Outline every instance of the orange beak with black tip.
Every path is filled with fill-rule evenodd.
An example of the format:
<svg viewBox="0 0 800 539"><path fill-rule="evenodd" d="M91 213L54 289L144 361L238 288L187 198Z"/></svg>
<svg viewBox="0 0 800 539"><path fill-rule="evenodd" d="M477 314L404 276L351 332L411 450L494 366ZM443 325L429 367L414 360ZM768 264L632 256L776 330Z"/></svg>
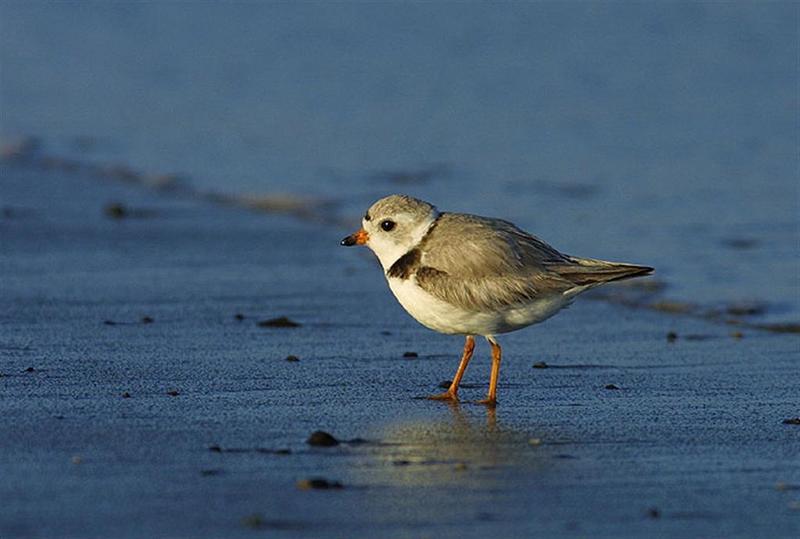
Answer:
<svg viewBox="0 0 800 539"><path fill-rule="evenodd" d="M368 241L369 237L368 233L362 228L356 232L344 238L339 244L343 246L364 245Z"/></svg>

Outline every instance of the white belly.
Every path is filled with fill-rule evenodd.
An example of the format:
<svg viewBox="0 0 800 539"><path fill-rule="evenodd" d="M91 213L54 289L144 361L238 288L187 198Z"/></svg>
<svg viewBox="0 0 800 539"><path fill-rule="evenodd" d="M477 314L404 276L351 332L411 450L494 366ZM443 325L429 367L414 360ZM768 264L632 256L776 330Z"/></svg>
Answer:
<svg viewBox="0 0 800 539"><path fill-rule="evenodd" d="M387 278L390 288L399 302L418 322L431 329L445 334L494 335L513 331L543 321L571 303L574 296L570 297L559 294L539 299L527 304L497 311L470 311L458 308L429 294L416 284L415 277L407 279Z"/></svg>

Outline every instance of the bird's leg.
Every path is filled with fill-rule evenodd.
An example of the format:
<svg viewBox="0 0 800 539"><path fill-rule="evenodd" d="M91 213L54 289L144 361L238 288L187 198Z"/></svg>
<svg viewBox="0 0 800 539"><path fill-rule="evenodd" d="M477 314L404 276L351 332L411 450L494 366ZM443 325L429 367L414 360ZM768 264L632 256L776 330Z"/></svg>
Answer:
<svg viewBox="0 0 800 539"><path fill-rule="evenodd" d="M478 404L483 404L492 407L496 406L497 402L496 397L497 386L502 355L502 351L500 345L491 337L487 337L492 349L492 362L490 379L489 390L487 396L484 400L478 401Z"/></svg>
<svg viewBox="0 0 800 539"><path fill-rule="evenodd" d="M434 400L448 400L457 401L458 399L457 393L459 385L469 362L473 354L475 343L473 336L467 334L465 341L463 352L459 366L450 386L447 391L441 394L433 395L427 398Z"/></svg>

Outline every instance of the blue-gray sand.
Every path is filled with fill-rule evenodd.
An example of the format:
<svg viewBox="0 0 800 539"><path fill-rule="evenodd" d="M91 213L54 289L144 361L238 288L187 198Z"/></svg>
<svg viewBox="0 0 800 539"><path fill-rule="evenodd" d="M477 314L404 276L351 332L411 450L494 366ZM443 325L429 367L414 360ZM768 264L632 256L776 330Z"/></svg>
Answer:
<svg viewBox="0 0 800 539"><path fill-rule="evenodd" d="M798 383L800 296L798 241L797 4L358 4L57 4L0 2L0 538L279 538L800 537L800 393ZM338 247L373 199L402 191L452 210L506 218L568 253L652 265L657 275L580 300L549 321L505 336L498 409L423 401L455 372L462 337L436 334L415 323L397 304L372 256ZM489 375L489 349L481 341L459 392L465 401L484 397ZM321 429L340 441L336 446L309 445L308 436Z"/></svg>

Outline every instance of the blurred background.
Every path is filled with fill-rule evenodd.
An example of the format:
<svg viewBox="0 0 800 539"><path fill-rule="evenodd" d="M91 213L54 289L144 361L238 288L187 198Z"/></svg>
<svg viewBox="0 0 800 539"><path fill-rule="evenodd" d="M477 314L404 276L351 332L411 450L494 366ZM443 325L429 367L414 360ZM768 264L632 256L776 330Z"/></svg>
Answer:
<svg viewBox="0 0 800 539"><path fill-rule="evenodd" d="M352 223L374 199L396 191L424 197L446 210L502 216L538 234L567 253L652 264L677 297L705 301L767 301L772 307L769 315L783 320L798 309L798 8L796 2L668 3L535 2L494 5L471 3L188 3L6 2L0 3L0 131L6 141L29 135L41 140L49 154L76 156L84 161L122 163L153 174L182 174L200 189L237 195L279 195L327 202Z"/></svg>

